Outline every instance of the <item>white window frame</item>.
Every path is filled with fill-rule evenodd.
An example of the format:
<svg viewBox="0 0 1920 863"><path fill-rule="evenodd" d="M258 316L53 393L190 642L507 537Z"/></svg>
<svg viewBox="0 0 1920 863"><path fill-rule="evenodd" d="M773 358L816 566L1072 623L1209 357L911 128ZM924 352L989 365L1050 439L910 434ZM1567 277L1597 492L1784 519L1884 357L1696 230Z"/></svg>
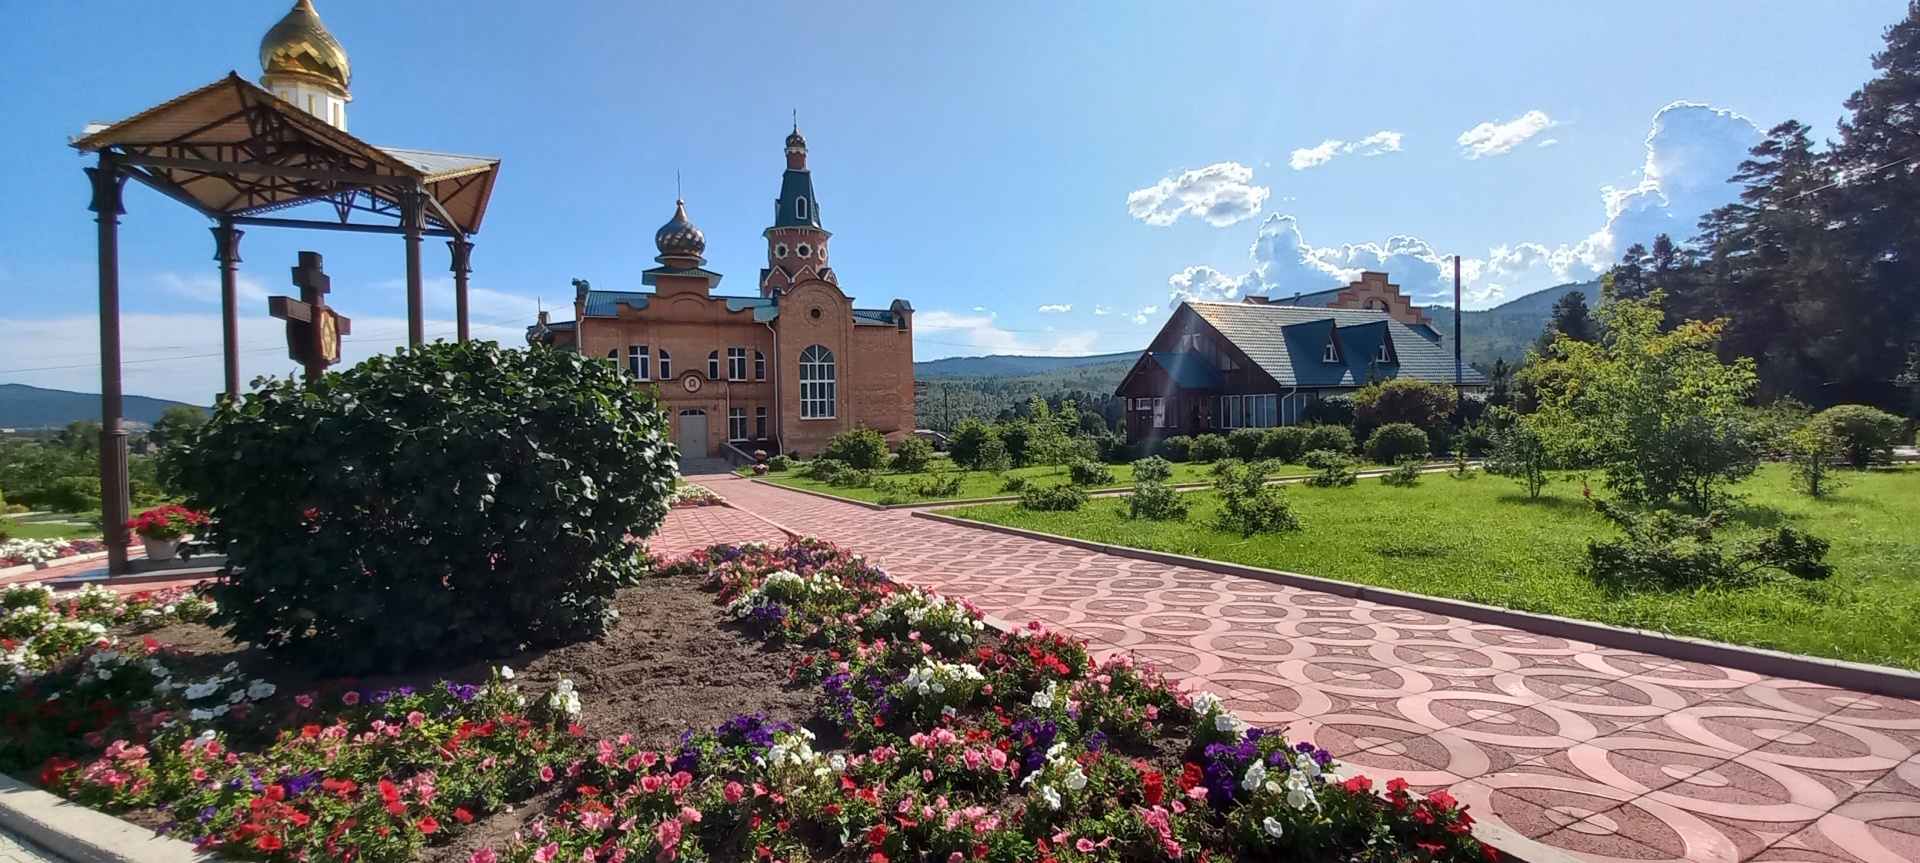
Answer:
<svg viewBox="0 0 1920 863"><path fill-rule="evenodd" d="M658 376L660 380L668 380L672 377L670 365L670 357L668 351L663 348L658 351Z"/></svg>
<svg viewBox="0 0 1920 863"><path fill-rule="evenodd" d="M833 419L837 417L837 384L835 359L831 350L824 346L815 344L807 347L801 352L799 361L800 403L800 419L805 420Z"/></svg>
<svg viewBox="0 0 1920 863"><path fill-rule="evenodd" d="M748 440L747 433L748 427L746 409L741 407L728 408L727 427L729 442L739 442Z"/></svg>
<svg viewBox="0 0 1920 863"><path fill-rule="evenodd" d="M1331 338L1323 351L1323 363L1334 363L1339 362L1338 349L1334 341Z"/></svg>
<svg viewBox="0 0 1920 863"><path fill-rule="evenodd" d="M628 373L637 380L645 381L651 379L650 358L649 346L643 345L628 345Z"/></svg>
<svg viewBox="0 0 1920 863"><path fill-rule="evenodd" d="M1166 428L1166 417L1165 402L1164 398L1156 397L1152 399L1153 425L1154 428Z"/></svg>
<svg viewBox="0 0 1920 863"><path fill-rule="evenodd" d="M745 347L728 347L727 352L727 380L747 380L747 356Z"/></svg>
<svg viewBox="0 0 1920 863"><path fill-rule="evenodd" d="M803 219L809 219L809 205L808 200L804 197L796 197L795 210L796 218Z"/></svg>

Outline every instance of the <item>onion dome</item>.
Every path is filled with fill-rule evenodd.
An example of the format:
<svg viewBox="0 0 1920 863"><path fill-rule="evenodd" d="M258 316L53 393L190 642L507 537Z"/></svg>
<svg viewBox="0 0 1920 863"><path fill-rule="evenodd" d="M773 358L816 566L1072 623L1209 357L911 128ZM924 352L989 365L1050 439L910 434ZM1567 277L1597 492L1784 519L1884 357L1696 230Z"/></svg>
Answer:
<svg viewBox="0 0 1920 863"><path fill-rule="evenodd" d="M656 244L662 257L684 257L699 258L703 256L705 245L704 234L687 218L683 200L678 200L675 216L656 232Z"/></svg>
<svg viewBox="0 0 1920 863"><path fill-rule="evenodd" d="M806 140L799 132L796 125L793 131L786 139L785 145L788 150L806 150Z"/></svg>
<svg viewBox="0 0 1920 863"><path fill-rule="evenodd" d="M279 75L316 80L343 93L347 91L351 75L347 55L340 43L324 26L310 0L298 0L290 11L266 33L260 45L260 61L265 75L269 77Z"/></svg>

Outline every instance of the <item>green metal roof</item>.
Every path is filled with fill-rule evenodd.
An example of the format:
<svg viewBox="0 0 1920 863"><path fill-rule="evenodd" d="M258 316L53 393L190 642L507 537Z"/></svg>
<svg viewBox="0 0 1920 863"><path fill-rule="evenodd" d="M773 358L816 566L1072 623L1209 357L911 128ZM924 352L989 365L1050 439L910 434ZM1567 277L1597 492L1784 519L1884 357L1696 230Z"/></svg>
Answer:
<svg viewBox="0 0 1920 863"><path fill-rule="evenodd" d="M820 228L819 206L814 192L810 171L790 169L784 172L780 197L776 203L776 217L773 227L807 227ZM796 201L803 198L807 201L806 217L799 217Z"/></svg>
<svg viewBox="0 0 1920 863"><path fill-rule="evenodd" d="M1431 328L1412 328L1380 310L1334 309L1284 305L1200 302L1182 303L1215 329L1283 387L1364 387L1371 365L1384 339L1391 339L1395 362L1379 363L1379 372L1384 378L1409 377L1443 383L1454 382L1454 359L1451 351L1429 335ZM1338 337L1342 356L1338 362L1324 362L1324 352L1329 340ZM1485 377L1469 366L1463 370L1462 384L1486 385Z"/></svg>

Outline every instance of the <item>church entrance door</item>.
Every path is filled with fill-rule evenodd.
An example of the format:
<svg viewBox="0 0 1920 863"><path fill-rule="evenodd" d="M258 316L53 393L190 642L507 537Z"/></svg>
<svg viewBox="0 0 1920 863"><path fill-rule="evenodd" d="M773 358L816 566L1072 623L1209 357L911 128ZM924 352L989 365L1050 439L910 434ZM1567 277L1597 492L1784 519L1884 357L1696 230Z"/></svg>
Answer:
<svg viewBox="0 0 1920 863"><path fill-rule="evenodd" d="M707 415L703 409L686 409L679 412L679 431L677 442L683 458L703 458L708 456Z"/></svg>

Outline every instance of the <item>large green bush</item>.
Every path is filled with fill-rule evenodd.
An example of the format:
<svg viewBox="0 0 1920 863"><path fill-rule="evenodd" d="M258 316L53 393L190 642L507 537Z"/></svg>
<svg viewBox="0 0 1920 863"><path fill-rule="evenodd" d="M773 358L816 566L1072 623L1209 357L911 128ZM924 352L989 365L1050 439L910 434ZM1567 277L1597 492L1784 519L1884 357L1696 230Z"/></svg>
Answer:
<svg viewBox="0 0 1920 863"><path fill-rule="evenodd" d="M1085 489L1071 484L1061 484L1049 486L1030 486L1021 495L1020 507L1037 511L1076 511L1088 502L1089 497Z"/></svg>
<svg viewBox="0 0 1920 863"><path fill-rule="evenodd" d="M1188 456L1193 463L1212 463L1232 456L1226 438L1216 434L1204 434L1193 437Z"/></svg>
<svg viewBox="0 0 1920 863"><path fill-rule="evenodd" d="M1257 454L1258 458L1276 460L1287 463L1297 463L1307 450L1305 445L1307 433L1306 428L1299 426L1283 426L1267 430Z"/></svg>
<svg viewBox="0 0 1920 863"><path fill-rule="evenodd" d="M228 558L228 577L213 588L228 635L329 673L401 671L443 661L464 662L599 636L612 623L614 591L644 572L640 542L662 524L678 471L666 414L614 366L553 349L505 350L491 342L420 346L373 359L311 385L269 382L219 412L198 436L163 457L169 482L214 518L200 536Z"/></svg>
<svg viewBox="0 0 1920 863"><path fill-rule="evenodd" d="M1246 539L1258 534L1300 530L1302 525L1278 486L1267 485L1269 464L1228 461L1215 468L1216 489L1222 505L1216 514L1215 527L1224 532L1235 533Z"/></svg>
<svg viewBox="0 0 1920 863"><path fill-rule="evenodd" d="M1259 428L1237 428L1226 435L1230 456L1247 462L1259 458L1259 450L1266 437L1267 430Z"/></svg>
<svg viewBox="0 0 1920 863"><path fill-rule="evenodd" d="M1082 459L1074 462L1069 466L1069 477L1072 484L1089 488L1102 488L1110 486L1116 481L1114 473L1107 465L1094 461Z"/></svg>
<svg viewBox="0 0 1920 863"><path fill-rule="evenodd" d="M1158 454L1167 460L1173 462L1187 462L1191 454L1191 448L1194 438L1184 435L1176 435L1164 439L1159 443Z"/></svg>
<svg viewBox="0 0 1920 863"><path fill-rule="evenodd" d="M1344 425L1319 424L1307 426L1303 443L1303 454L1319 450L1330 450L1350 454L1355 450L1355 441L1351 429Z"/></svg>
<svg viewBox="0 0 1920 863"><path fill-rule="evenodd" d="M1892 447L1900 443L1905 430L1905 422L1901 417L1865 405L1851 404L1831 407L1819 413L1815 419L1824 425L1837 439L1849 465L1858 468L1891 462Z"/></svg>
<svg viewBox="0 0 1920 863"><path fill-rule="evenodd" d="M839 460L858 470L879 470L887 467L891 458L884 437L876 430L862 426L832 437L820 457Z"/></svg>
<svg viewBox="0 0 1920 863"><path fill-rule="evenodd" d="M934 450L930 443L916 436L910 435L903 439L892 460L893 470L904 472L917 472L925 469L933 462Z"/></svg>
<svg viewBox="0 0 1920 863"><path fill-rule="evenodd" d="M1427 433L1411 423L1395 422L1377 427L1366 441L1365 450L1368 459L1378 464L1393 465L1407 459L1424 460L1430 455L1431 443Z"/></svg>
<svg viewBox="0 0 1920 863"><path fill-rule="evenodd" d="M1686 590L1742 587L1787 575L1806 580L1821 580L1830 576L1833 568L1823 560L1830 544L1822 539L1783 525L1730 545L1714 534L1722 520L1717 512L1700 518L1663 509L1645 513L1626 510L1596 499L1596 509L1622 530L1622 538L1589 540L1584 570L1596 582L1617 590L1652 589Z"/></svg>
<svg viewBox="0 0 1920 863"><path fill-rule="evenodd" d="M995 427L975 417L967 417L960 421L949 438L947 448L956 466L970 470L988 470L982 460L989 441L998 441L998 434ZM1000 452L1004 458L1005 452L1003 447Z"/></svg>
<svg viewBox="0 0 1920 863"><path fill-rule="evenodd" d="M1397 378L1364 387L1351 395L1357 421L1370 426L1405 423L1421 428L1428 428L1447 423L1458 406L1457 392L1453 386L1412 378Z"/></svg>

